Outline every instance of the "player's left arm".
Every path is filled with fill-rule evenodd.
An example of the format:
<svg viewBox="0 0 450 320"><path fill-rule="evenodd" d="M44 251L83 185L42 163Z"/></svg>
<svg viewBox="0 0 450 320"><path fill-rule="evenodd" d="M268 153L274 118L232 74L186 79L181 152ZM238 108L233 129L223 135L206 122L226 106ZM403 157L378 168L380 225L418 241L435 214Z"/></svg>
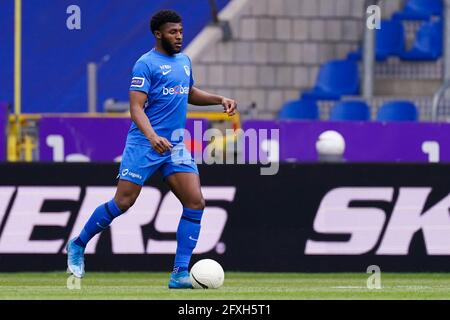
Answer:
<svg viewBox="0 0 450 320"><path fill-rule="evenodd" d="M222 105L224 109L224 112L231 116L235 114L237 107L237 103L232 99L227 98L222 96L209 93L192 86L190 89L188 102L193 105L201 106L216 105Z"/></svg>

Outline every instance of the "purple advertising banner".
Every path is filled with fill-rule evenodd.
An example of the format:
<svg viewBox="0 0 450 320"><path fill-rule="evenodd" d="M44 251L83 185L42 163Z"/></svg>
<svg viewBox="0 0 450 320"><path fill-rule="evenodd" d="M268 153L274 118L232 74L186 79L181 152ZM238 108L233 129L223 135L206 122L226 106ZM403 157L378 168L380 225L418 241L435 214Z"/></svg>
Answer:
<svg viewBox="0 0 450 320"><path fill-rule="evenodd" d="M128 118L56 117L43 117L39 123L39 139L40 161L77 162L103 162L120 161L125 144L127 134L132 121ZM194 140L194 121L201 121L201 130L206 130L208 127L208 121L204 119L188 119L186 123L186 128L191 134L192 140L187 135L185 138L185 145L193 152L198 152L202 150L204 146L203 142ZM199 135L202 137L203 131Z"/></svg>
<svg viewBox="0 0 450 320"><path fill-rule="evenodd" d="M8 113L8 109L7 104L3 103L0 103L0 161L5 161L6 159L6 145L7 133Z"/></svg>
<svg viewBox="0 0 450 320"><path fill-rule="evenodd" d="M255 129L260 137L263 130L279 129L279 161L318 161L316 146L317 138L324 132L330 130L339 132L345 140L344 160L354 162L450 162L450 124L442 123L392 122L387 123L379 122L332 122L310 121L245 121L243 130Z"/></svg>

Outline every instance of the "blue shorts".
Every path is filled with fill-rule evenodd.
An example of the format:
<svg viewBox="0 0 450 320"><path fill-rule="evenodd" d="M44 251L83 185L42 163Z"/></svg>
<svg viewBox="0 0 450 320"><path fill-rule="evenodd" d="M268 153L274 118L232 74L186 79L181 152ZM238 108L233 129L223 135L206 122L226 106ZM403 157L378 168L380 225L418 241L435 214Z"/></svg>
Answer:
<svg viewBox="0 0 450 320"><path fill-rule="evenodd" d="M119 172L118 178L122 180L126 180L142 186L148 178L149 178L158 170L162 175L165 178L170 175L179 172L185 172L198 174L197 166L189 151L185 147L184 143L179 143L171 150L161 155L151 147L137 144L126 144L123 154Z"/></svg>

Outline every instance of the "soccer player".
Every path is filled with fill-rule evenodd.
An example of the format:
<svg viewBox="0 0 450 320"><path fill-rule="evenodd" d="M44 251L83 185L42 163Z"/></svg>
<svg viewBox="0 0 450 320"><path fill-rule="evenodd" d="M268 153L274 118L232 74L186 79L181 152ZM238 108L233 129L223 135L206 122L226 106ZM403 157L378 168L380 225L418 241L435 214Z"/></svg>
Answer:
<svg viewBox="0 0 450 320"><path fill-rule="evenodd" d="M93 213L78 236L70 240L67 245L68 261L68 270L76 277L84 277L84 250L90 239L109 226L114 219L127 211L135 202L145 181L157 171L161 173L165 181L183 205L183 210L176 234L177 246L173 270L169 282L169 288L183 289L192 287L189 277L188 266L200 232L200 225L205 205L201 190L197 167L190 153L186 150L180 130L185 128L188 102L195 105L221 105L229 116L235 115L237 105L234 100L217 95L211 94L194 87L191 59L181 52L183 36L182 18L175 12L170 10L162 10L154 15L151 20L151 30L156 40L156 46L137 61L133 69L129 94L131 118L133 122L129 130L119 171L119 180L114 198L108 202L99 206Z"/></svg>

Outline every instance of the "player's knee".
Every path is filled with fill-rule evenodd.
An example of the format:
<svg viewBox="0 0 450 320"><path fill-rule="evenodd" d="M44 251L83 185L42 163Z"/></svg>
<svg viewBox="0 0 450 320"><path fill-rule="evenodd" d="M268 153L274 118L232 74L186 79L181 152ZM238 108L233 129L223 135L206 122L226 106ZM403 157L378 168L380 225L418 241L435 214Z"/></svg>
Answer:
<svg viewBox="0 0 450 320"><path fill-rule="evenodd" d="M196 200L191 202L187 207L194 210L204 210L205 206L205 201L202 196L201 198L197 199Z"/></svg>
<svg viewBox="0 0 450 320"><path fill-rule="evenodd" d="M115 200L117 204L117 206L123 211L121 212L125 212L131 208L134 204L136 200L136 197L130 196L120 196L122 197L117 197Z"/></svg>
<svg viewBox="0 0 450 320"><path fill-rule="evenodd" d="M200 203L200 207L201 209L199 210L204 210L205 206L206 206L204 198L201 198Z"/></svg>

